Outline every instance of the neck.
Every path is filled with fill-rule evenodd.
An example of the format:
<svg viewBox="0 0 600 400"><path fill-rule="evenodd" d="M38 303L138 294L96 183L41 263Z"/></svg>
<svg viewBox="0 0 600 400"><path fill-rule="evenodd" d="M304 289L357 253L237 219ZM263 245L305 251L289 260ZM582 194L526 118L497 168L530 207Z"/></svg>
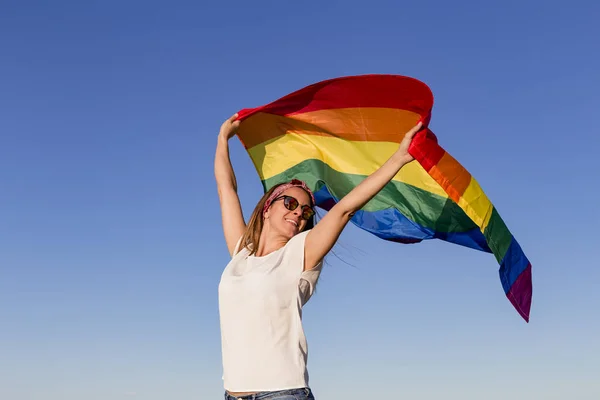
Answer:
<svg viewBox="0 0 600 400"><path fill-rule="evenodd" d="M288 240L288 239L282 236L270 231L266 225L261 233L259 245L256 254L259 257L267 255L284 247Z"/></svg>

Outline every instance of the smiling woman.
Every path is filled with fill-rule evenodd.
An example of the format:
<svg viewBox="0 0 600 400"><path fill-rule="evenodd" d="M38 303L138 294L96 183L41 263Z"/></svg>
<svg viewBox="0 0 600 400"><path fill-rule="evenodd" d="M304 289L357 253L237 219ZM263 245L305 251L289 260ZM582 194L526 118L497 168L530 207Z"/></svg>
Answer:
<svg viewBox="0 0 600 400"><path fill-rule="evenodd" d="M274 185L259 200L247 224L245 223L237 191L237 183L229 157L228 141L235 133L239 125L237 113L224 122L221 128L215 158L215 174L220 201L224 233L231 260L223 271L219 287L219 306L222 346L223 376L227 399L314 399L309 384L307 367L308 349L302 323L302 308L311 297L320 274L323 259L332 248L351 217L389 183L402 167L414 159L407 151L412 139L422 126L420 122L407 133L387 161L333 206L318 223L314 223L315 195L304 182L294 179Z"/></svg>
<svg viewBox="0 0 600 400"><path fill-rule="evenodd" d="M266 241L262 241L263 246L261 249L261 237L270 236L269 230L280 233L276 236L283 240L283 244L299 231L311 229L314 225L314 206L315 202L313 194L304 182L295 179L288 183L277 184L269 190L258 203L251 217L249 224L242 237L240 243L249 250L250 255L258 255L269 253L273 250L264 247ZM278 248L283 245L272 240L269 244ZM291 223L295 226L294 230L289 233ZM288 210L282 215L278 215L278 211ZM304 203L298 210L299 200ZM282 221L286 221L285 225L281 226ZM265 224L266 219L271 223ZM281 203L283 207L276 204Z"/></svg>

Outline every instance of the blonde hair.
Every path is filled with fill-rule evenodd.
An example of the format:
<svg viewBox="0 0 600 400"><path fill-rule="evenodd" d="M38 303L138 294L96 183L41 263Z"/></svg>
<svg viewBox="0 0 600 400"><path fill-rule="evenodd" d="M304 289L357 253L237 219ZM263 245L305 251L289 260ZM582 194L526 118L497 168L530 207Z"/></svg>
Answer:
<svg viewBox="0 0 600 400"><path fill-rule="evenodd" d="M264 218L263 211L266 201L276 189L286 183L285 182L276 185L269 189L261 198L254 209L247 225L246 230L241 239L240 245L240 249L245 247L249 250L250 255L254 255L258 250L260 243L260 239L264 224ZM314 225L314 215L307 223L304 230L311 229ZM312 204L310 205L314 207L316 205Z"/></svg>

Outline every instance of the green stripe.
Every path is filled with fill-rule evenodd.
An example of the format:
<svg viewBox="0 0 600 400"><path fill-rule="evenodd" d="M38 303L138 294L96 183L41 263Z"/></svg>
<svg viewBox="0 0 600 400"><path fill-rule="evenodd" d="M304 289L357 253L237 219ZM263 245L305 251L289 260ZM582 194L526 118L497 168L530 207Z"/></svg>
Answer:
<svg viewBox="0 0 600 400"><path fill-rule="evenodd" d="M433 229L439 232L465 232L478 227L456 203L451 200L408 184L396 181L391 181L362 209L366 211L376 211L391 208L396 208L408 218L422 226ZM302 180L314 191L318 190L325 184L333 196L339 200L366 178L366 176L354 174L347 174L336 171L320 160L310 159L302 162L283 172L264 181L263 184L265 191L277 184L289 181L294 178Z"/></svg>
<svg viewBox="0 0 600 400"><path fill-rule="evenodd" d="M484 235L490 248L493 252L498 262L501 263L512 241L512 235L504 222L499 215L499 214L494 206L490 220L484 232Z"/></svg>

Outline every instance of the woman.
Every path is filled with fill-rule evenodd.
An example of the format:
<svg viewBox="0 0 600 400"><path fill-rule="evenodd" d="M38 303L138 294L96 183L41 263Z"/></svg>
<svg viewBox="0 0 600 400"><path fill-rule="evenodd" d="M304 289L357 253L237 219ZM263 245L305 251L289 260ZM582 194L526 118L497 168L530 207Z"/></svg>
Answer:
<svg viewBox="0 0 600 400"><path fill-rule="evenodd" d="M323 259L333 246L354 213L360 209L394 177L402 167L414 159L407 152L412 139L421 127L421 122L408 132L391 158L338 202L318 223L314 224L314 198L312 192L303 182L296 180L271 188L259 201L247 225L244 220L238 195L236 179L229 157L228 140L233 137L239 124L237 113L223 123L220 130L215 159L215 174L220 202L225 240L232 259L223 272L219 286L219 307L221 328L225 399L250 399L263 400L314 399L308 384L307 361L307 345L302 326L302 307L310 299L319 276Z"/></svg>

